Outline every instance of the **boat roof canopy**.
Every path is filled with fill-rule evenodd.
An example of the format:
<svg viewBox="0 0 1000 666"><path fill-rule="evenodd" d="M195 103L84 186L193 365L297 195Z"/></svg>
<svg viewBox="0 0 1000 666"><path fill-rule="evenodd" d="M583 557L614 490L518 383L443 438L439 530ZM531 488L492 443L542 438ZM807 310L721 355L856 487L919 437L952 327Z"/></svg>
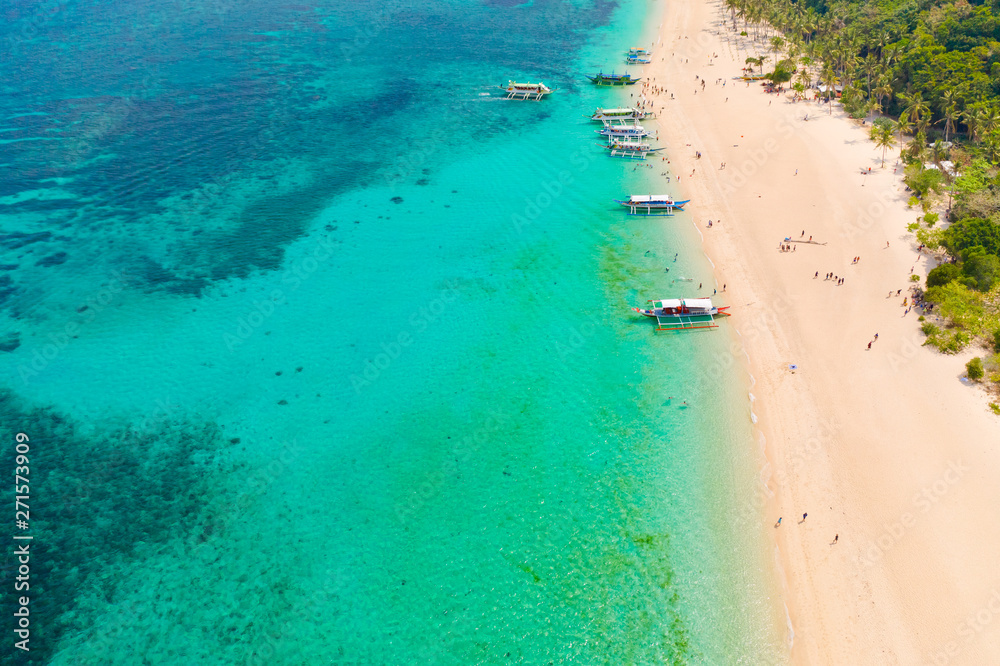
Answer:
<svg viewBox="0 0 1000 666"><path fill-rule="evenodd" d="M675 308L680 307L681 303L682 303L680 299L662 299L658 302L660 302L662 308Z"/></svg>
<svg viewBox="0 0 1000 666"><path fill-rule="evenodd" d="M648 202L673 201L669 195L631 195L630 202Z"/></svg>
<svg viewBox="0 0 1000 666"><path fill-rule="evenodd" d="M700 298L698 299L684 299L684 305L689 308L698 309L710 309L713 307L711 299L707 298Z"/></svg>

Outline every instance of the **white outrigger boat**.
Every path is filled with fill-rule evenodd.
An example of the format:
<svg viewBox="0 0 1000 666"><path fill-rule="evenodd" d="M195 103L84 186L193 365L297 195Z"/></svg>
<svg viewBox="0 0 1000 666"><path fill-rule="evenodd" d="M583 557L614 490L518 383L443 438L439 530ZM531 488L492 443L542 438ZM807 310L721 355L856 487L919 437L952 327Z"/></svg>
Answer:
<svg viewBox="0 0 1000 666"><path fill-rule="evenodd" d="M676 201L669 195L637 195L633 194L626 200L613 200L620 205L629 208L629 215L661 215L672 216L674 210L681 210L691 200Z"/></svg>
<svg viewBox="0 0 1000 666"><path fill-rule="evenodd" d="M610 151L611 156L620 158L645 160L648 153L660 151L665 148L654 148L648 143L636 140L636 137L609 137L609 144L600 144L604 148Z"/></svg>
<svg viewBox="0 0 1000 666"><path fill-rule="evenodd" d="M631 47L627 55L630 57L649 57L653 55L652 51L648 49L639 47Z"/></svg>
<svg viewBox="0 0 1000 666"><path fill-rule="evenodd" d="M611 121L604 121L604 128L600 130L594 130L601 135L609 137L633 137L640 138L648 136L652 133L637 123L628 123L624 121L617 122Z"/></svg>
<svg viewBox="0 0 1000 666"><path fill-rule="evenodd" d="M506 87L500 86L506 93L505 97L508 99L529 99L537 101L542 99L546 95L550 94L554 91L549 88L543 83L520 83L510 80Z"/></svg>
<svg viewBox="0 0 1000 666"><path fill-rule="evenodd" d="M649 64L652 62L651 58L638 55L629 54L626 57L625 63L630 65L641 64Z"/></svg>
<svg viewBox="0 0 1000 666"><path fill-rule="evenodd" d="M711 298L697 298L693 299L664 299L648 302L652 304L652 308L632 308L633 311L647 317L656 318L657 324L656 331L691 330L695 329L718 328L715 317L720 316L731 316L726 311L730 306L717 307L713 304Z"/></svg>
<svg viewBox="0 0 1000 666"><path fill-rule="evenodd" d="M653 113L633 108L610 108L609 109L597 108L594 114L590 116L590 119L595 121L622 120L639 120L650 117L653 117Z"/></svg>

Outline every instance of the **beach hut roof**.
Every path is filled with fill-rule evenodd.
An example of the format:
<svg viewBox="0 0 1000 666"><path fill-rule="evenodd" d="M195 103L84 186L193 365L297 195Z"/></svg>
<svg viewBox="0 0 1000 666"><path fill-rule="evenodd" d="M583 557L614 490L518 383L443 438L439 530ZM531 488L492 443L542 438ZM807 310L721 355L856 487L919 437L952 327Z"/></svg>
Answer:
<svg viewBox="0 0 1000 666"><path fill-rule="evenodd" d="M954 163L951 161L941 161L940 164L942 170L950 175L956 175L957 173ZM925 169L939 169L938 165L933 163L925 163L924 165Z"/></svg>

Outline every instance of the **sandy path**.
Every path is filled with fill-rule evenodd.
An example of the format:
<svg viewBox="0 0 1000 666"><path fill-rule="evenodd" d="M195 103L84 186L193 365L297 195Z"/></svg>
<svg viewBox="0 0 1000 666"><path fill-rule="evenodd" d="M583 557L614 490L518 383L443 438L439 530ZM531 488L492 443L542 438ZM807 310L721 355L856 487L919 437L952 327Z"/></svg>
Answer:
<svg viewBox="0 0 1000 666"><path fill-rule="evenodd" d="M662 189L693 201L688 210L665 224L698 224L734 315L725 325L736 329L750 357L758 426L766 438L770 522L784 518L774 532L794 634L792 657L796 664L1000 664L1000 442L1000 419L988 412L982 393L959 382L966 357L946 357L924 347L916 312L903 316L910 269L923 276L935 264L920 255L905 228L920 212L908 209L892 150L884 170L865 129L835 110L764 93L760 84L734 81L748 53L736 48L737 34L720 26L720 4L701 0L673 0L665 6L655 61L644 72L667 90L654 98L673 173L683 176ZM794 253L777 249L786 236L798 241L812 237L818 244L794 243ZM846 279L842 286L823 278L828 271Z"/></svg>

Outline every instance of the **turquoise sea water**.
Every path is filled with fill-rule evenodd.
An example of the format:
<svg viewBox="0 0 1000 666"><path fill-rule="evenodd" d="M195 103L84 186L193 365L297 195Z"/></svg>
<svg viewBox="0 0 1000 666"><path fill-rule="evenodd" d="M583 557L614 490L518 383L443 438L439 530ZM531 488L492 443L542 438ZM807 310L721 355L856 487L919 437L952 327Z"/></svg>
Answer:
<svg viewBox="0 0 1000 666"><path fill-rule="evenodd" d="M261 0L242 3L17 2L3 25L9 57L0 108L0 359L0 411L5 442L20 430L32 438L32 653L5 657L16 664L166 664L775 663L784 653L759 516L745 378L725 331L657 336L626 309L651 298L709 293L714 281L684 214L671 219L628 218L610 199L654 187L663 166L643 170L603 155L586 113L627 102L629 92L592 89L581 73L615 68L657 7L651 2L374 2L282 4ZM559 91L540 103L504 101L496 86L509 78L544 81Z"/></svg>

